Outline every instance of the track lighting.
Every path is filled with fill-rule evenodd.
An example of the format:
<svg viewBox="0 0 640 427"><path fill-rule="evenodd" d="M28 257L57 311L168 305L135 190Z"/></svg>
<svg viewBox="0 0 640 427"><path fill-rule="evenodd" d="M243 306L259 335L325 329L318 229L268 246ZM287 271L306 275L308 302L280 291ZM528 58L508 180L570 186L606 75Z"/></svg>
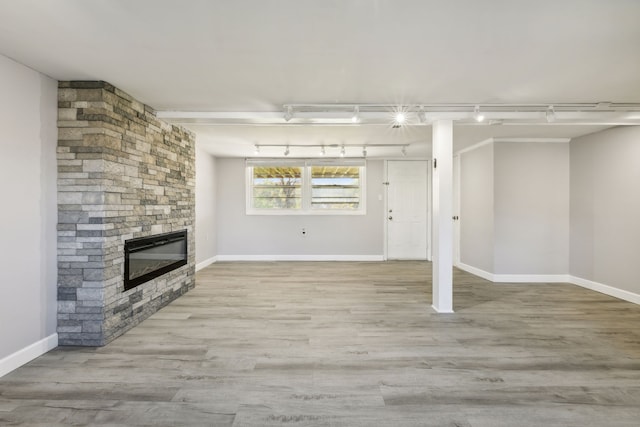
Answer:
<svg viewBox="0 0 640 427"><path fill-rule="evenodd" d="M556 118L554 108L551 104L546 111L545 116L547 122L550 123L554 122Z"/></svg>
<svg viewBox="0 0 640 427"><path fill-rule="evenodd" d="M201 123L206 124L232 124L281 125L293 122L297 125L335 125L354 124L389 125L396 128L412 125L424 126L435 120L449 120L466 124L503 124L508 125L554 123L565 124L640 125L640 103L591 102L587 103L555 103L550 100L544 103L530 104L480 103L447 103L431 104L427 103L405 104L364 103L352 104L283 104L281 111L237 112L214 112L160 111L156 113L158 117L177 124Z"/></svg>
<svg viewBox="0 0 640 427"><path fill-rule="evenodd" d="M474 108L474 118L477 122L481 122L484 121L485 117L480 111L480 108L477 104Z"/></svg>
<svg viewBox="0 0 640 427"><path fill-rule="evenodd" d="M286 106L284 114L284 120L288 122L289 121L290 121L293 116L293 107L291 106Z"/></svg>
<svg viewBox="0 0 640 427"><path fill-rule="evenodd" d="M291 153L291 147L299 148L301 153L306 153L308 149L317 149L316 154L317 157L324 156L327 154L327 147L331 150L335 149L338 150L339 157L345 157L347 156L345 143L339 144L327 144L323 142L320 144L291 144L287 143L281 144L260 144L256 143L254 146L254 151L255 155L260 154L262 148L267 147L269 152L271 148L279 148L283 149L283 156L289 156ZM396 149L400 147L403 156L407 156L407 149L411 144L404 144L400 145L396 144L384 144L369 143L365 144L355 144L349 145L350 149L362 148L362 157L364 158L368 157L368 150L372 147L381 148ZM332 153L332 157L335 157Z"/></svg>

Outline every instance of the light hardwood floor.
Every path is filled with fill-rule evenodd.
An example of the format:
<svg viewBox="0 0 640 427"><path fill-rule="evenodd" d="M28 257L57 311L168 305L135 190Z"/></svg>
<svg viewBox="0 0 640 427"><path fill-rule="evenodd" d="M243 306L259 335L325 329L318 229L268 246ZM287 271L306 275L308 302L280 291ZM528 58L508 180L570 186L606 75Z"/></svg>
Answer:
<svg viewBox="0 0 640 427"><path fill-rule="evenodd" d="M438 315L430 309L430 263L418 262L352 263L275 262L271 263L216 263L197 274L197 287L109 345L101 348L58 348L0 379L0 425L221 426L510 426L640 426L640 306L566 284L493 284L458 270L454 274L454 314Z"/></svg>

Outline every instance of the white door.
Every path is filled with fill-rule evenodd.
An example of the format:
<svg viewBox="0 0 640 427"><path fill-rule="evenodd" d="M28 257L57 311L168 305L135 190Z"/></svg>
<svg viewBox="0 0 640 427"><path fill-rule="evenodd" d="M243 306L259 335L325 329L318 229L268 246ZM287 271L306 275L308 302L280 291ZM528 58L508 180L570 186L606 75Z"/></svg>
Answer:
<svg viewBox="0 0 640 427"><path fill-rule="evenodd" d="M424 161L388 161L387 166L387 255L387 259L412 259L427 260L427 255L427 177L428 163Z"/></svg>

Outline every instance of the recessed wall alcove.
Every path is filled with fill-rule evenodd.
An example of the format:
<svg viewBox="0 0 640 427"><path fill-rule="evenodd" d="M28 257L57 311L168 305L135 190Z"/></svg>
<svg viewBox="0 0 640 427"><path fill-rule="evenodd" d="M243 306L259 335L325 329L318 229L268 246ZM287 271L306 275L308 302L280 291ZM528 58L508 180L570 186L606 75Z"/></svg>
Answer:
<svg viewBox="0 0 640 427"><path fill-rule="evenodd" d="M195 136L187 130L158 120L153 110L108 83L100 81L59 82L58 95L58 335L60 345L77 345L98 346L106 344L193 287L195 283L195 249L193 228L195 221ZM124 284L124 248L126 240L182 230L187 230L187 264L126 291Z"/></svg>

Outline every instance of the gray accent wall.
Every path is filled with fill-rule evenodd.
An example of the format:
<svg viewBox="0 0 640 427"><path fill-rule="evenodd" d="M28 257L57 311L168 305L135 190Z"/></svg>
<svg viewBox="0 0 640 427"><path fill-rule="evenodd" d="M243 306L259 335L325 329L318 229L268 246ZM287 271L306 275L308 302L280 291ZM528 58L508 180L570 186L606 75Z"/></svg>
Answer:
<svg viewBox="0 0 640 427"><path fill-rule="evenodd" d="M196 143L196 184L195 188L196 194L195 208L196 212L195 240L196 250L196 265L212 260L217 255L216 218L216 193L217 189L216 180L216 160L214 156L199 148Z"/></svg>
<svg viewBox="0 0 640 427"><path fill-rule="evenodd" d="M0 192L5 202L0 210L1 237L0 242L0 258L2 265L0 272L0 360L44 339L56 333L56 196L57 82L33 70L0 55L0 144L3 152L0 158Z"/></svg>
<svg viewBox="0 0 640 427"><path fill-rule="evenodd" d="M460 262L487 272L493 272L494 256L494 189L493 144L487 144L476 149L460 154Z"/></svg>
<svg viewBox="0 0 640 427"><path fill-rule="evenodd" d="M619 127L574 139L570 144L571 158L571 186L570 275L640 295L640 263L638 259L640 252L640 227L638 223L640 216L640 127Z"/></svg>
<svg viewBox="0 0 640 427"><path fill-rule="evenodd" d="M514 142L495 142L494 211L495 234L494 238L495 252L494 274L554 275L567 273L569 258L569 143Z"/></svg>
<svg viewBox="0 0 640 427"><path fill-rule="evenodd" d="M375 256L382 257L384 252L383 239L383 161L379 160L367 161L367 215L246 215L245 161L241 159L219 158L216 160L217 184L217 248L219 257L274 256ZM306 237L301 234L302 227L307 230Z"/></svg>
<svg viewBox="0 0 640 427"><path fill-rule="evenodd" d="M568 143L516 142L501 141L488 143L460 154L460 263L494 275L567 275L569 258L569 149Z"/></svg>

